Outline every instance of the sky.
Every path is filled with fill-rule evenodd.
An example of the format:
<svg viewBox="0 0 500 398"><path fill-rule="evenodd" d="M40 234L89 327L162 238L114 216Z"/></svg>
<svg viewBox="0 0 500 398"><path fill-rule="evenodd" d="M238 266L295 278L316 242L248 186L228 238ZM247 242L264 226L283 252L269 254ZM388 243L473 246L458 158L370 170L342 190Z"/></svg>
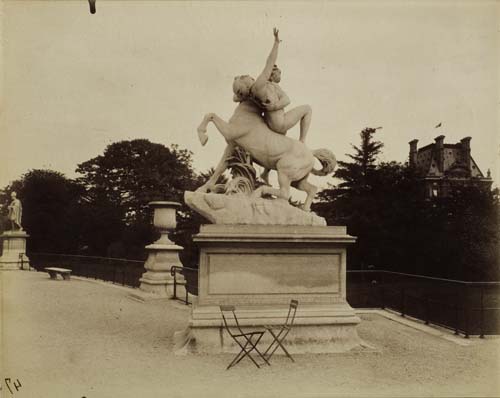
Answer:
<svg viewBox="0 0 500 398"><path fill-rule="evenodd" d="M232 82L235 75L249 74L255 77L261 72L273 42L273 27L279 28L281 40L278 63L282 71L282 87L292 101L291 107L303 104L312 105L313 117L306 144L312 149L327 147L342 161L352 151L351 144L358 144L360 131L366 127L383 127L375 136L385 144L379 160L405 162L408 157L408 142L416 138L421 146L432 143L437 135L446 135L445 143L457 143L462 137L471 136L472 155L484 175L490 168L495 187L500 180L499 106L500 102L499 56L500 8L498 2L477 1L461 2L360 1L344 2L197 2L97 0L97 14L91 15L86 0L50 1L3 1L1 22L2 102L0 125L0 188L32 169L49 168L74 178L77 164L102 154L106 146L116 141L143 138L169 146L174 143L193 152L193 166L199 173L217 164L226 143L213 125L209 127L209 143L203 148L198 141L195 130L206 112L215 112L224 119L229 119L236 105L232 100ZM314 177L313 182L322 187L334 181L332 177ZM298 126L287 132L290 137L298 138Z"/></svg>

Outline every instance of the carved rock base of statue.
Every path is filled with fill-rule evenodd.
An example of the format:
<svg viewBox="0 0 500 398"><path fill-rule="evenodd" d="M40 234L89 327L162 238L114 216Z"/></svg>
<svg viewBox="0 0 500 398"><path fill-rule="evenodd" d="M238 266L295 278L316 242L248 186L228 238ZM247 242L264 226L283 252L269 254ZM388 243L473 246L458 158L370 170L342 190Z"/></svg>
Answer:
<svg viewBox="0 0 500 398"><path fill-rule="evenodd" d="M0 240L2 240L2 252L0 258L0 270L18 270L23 269L30 270L29 259L25 254L26 250L26 240L29 236L25 231L8 231L0 235Z"/></svg>
<svg viewBox="0 0 500 398"><path fill-rule="evenodd" d="M254 198L242 194L230 195L211 193L191 192L187 191L184 196L185 202L191 208L196 211L215 224L288 225L317 226L326 226L326 220L311 212L306 212L291 205L286 201L278 199Z"/></svg>
<svg viewBox="0 0 500 398"><path fill-rule="evenodd" d="M284 323L291 299L297 299L299 303L294 325L286 340L287 349L292 353L323 353L340 352L363 347L363 343L358 336L356 327L360 320L346 300L346 246L355 241L354 237L347 235L345 227L236 225L204 225L194 239L200 248L198 297L192 308L188 328L175 334L176 354L199 353L216 353L237 351L231 338L223 328L219 305L235 305L240 324L250 330L264 330L263 325L280 325ZM264 349L270 341L270 335L266 332L260 345Z"/></svg>

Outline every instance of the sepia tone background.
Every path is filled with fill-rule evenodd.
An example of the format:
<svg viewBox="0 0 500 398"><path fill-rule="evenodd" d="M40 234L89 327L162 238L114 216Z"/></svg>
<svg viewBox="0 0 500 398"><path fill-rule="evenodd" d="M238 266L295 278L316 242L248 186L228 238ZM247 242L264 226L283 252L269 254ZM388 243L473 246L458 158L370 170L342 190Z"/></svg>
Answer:
<svg viewBox="0 0 500 398"><path fill-rule="evenodd" d="M472 135L472 154L484 175L490 169L496 186L499 178L498 108L499 98L498 3L485 1L421 2L396 1L344 2L241 2L97 1L97 14L90 15L88 1L3 1L2 6L3 94L0 186L4 186L31 168L51 168L72 177L77 164L102 153L107 144L124 139L143 138L167 145L175 143L194 152L194 168L202 172L217 163L224 141L214 128L209 129L210 139L206 148L201 148L194 131L206 112L215 112L227 120L234 109L231 86L234 75L260 73L273 42L272 27L279 27L282 40L278 62L283 71L281 85L292 100L292 106L307 103L313 107L313 120L307 141L310 148L329 147L342 161L362 128L384 126L376 135L385 145L381 160L405 161L408 156L408 142L417 137L420 146L430 144L437 135L446 134L446 142L453 143ZM315 179L322 187L333 180ZM288 135L298 138L298 126Z"/></svg>
<svg viewBox="0 0 500 398"><path fill-rule="evenodd" d="M0 1L1 53L0 186L4 186L32 168L51 168L74 178L76 165L101 154L107 145L120 140L143 138L169 146L174 143L192 151L195 170L203 171L216 164L224 145L222 136L210 126L208 147L202 148L196 136L196 128L205 112L215 112L227 120L234 110L231 87L234 75L260 73L273 42L272 27L279 28L282 41L278 61L283 71L281 85L292 100L292 106L308 103L313 107L313 120L307 141L310 148L328 147L343 161L362 128L384 126L375 137L385 144L381 160L404 162L408 156L408 141L417 138L421 146L431 143L437 135L445 134L447 143L454 143L466 136L471 136L472 155L483 173L490 169L496 187L500 179L499 114L499 3L491 1L413 2L409 1L297 2L218 2L127 1L97 0L97 13L91 16L87 0L33 1ZM323 187L334 180L330 177L313 180ZM82 355L101 355L96 348ZM94 343L99 348L100 335L96 332ZM298 138L297 126L288 135Z"/></svg>

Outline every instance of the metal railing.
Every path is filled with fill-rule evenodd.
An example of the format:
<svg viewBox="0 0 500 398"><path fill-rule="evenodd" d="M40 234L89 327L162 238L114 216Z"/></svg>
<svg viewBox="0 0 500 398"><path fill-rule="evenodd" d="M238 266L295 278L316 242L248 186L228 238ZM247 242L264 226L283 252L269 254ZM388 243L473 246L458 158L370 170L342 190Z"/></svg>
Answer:
<svg viewBox="0 0 500 398"><path fill-rule="evenodd" d="M500 282L470 282L385 271L360 271L352 270L347 272L347 298L350 304L356 308L364 307L369 308L388 308L399 312L403 317L410 316L421 320L428 324L434 324L454 330L455 334L462 334L467 338L471 335L478 335L483 338L486 334L498 334L500 330Z"/></svg>
<svg viewBox="0 0 500 398"><path fill-rule="evenodd" d="M143 261L130 260L114 258L76 255L68 255L45 253L29 253L31 266L38 271L43 271L45 267L56 266L71 269L73 275L108 281L126 286L137 287L140 285L139 279L145 271Z"/></svg>
<svg viewBox="0 0 500 398"><path fill-rule="evenodd" d="M18 261L20 264L20 269L23 270L24 270L24 259L25 253L19 253L18 256ZM29 268L29 263L28 265L28 270Z"/></svg>
<svg viewBox="0 0 500 398"><path fill-rule="evenodd" d="M455 334L462 334L467 338L471 335L478 335L483 338L486 334L500 334L500 282L470 282L438 278L379 270L348 270L347 275L347 301L355 308L387 308L399 312L403 317L410 316L421 320L428 324L434 324L454 330ZM29 253L30 261L32 267L39 271L50 266L58 266L72 269L74 275L103 280L138 288L140 284L139 279L145 271L144 262L140 261L101 257L39 253ZM189 295L198 296L198 269L178 266L172 266L170 272L174 279L174 298L190 305ZM185 286L185 299L178 297L179 285ZM24 261L20 255L20 262Z"/></svg>
<svg viewBox="0 0 500 398"><path fill-rule="evenodd" d="M471 335L478 335L483 337L488 334L500 334L500 282L469 282L401 273L379 270L348 270L347 275L347 301L355 308L385 308L397 311L404 317L409 316L422 320L426 324L433 324L451 329L457 334L462 334L467 338ZM174 277L174 295L176 299L177 273L184 275L186 282L186 291L193 295L198 295L198 270L193 268L172 267L171 273ZM186 299L182 301L188 304L188 297L186 292Z"/></svg>
<svg viewBox="0 0 500 398"><path fill-rule="evenodd" d="M192 304L192 302L189 302L189 295L198 296L198 268L193 268L178 266L172 266L170 272L174 279L173 298L183 302L187 305ZM177 296L178 290L178 285L184 287L185 293L185 300ZM182 283L178 282L183 279ZM184 278L180 278L181 275Z"/></svg>

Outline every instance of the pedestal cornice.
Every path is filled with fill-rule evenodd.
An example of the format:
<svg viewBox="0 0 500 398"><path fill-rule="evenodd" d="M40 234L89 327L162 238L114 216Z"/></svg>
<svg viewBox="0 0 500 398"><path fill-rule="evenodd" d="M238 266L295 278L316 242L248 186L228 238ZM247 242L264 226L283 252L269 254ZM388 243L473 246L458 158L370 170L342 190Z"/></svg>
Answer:
<svg viewBox="0 0 500 398"><path fill-rule="evenodd" d="M198 234L193 237L194 241L201 246L208 242L284 242L282 243L301 241L299 242L322 243L337 243L348 244L356 242L356 238L347 234L345 226L278 226L256 225L228 225L214 224L212 225L202 225Z"/></svg>

